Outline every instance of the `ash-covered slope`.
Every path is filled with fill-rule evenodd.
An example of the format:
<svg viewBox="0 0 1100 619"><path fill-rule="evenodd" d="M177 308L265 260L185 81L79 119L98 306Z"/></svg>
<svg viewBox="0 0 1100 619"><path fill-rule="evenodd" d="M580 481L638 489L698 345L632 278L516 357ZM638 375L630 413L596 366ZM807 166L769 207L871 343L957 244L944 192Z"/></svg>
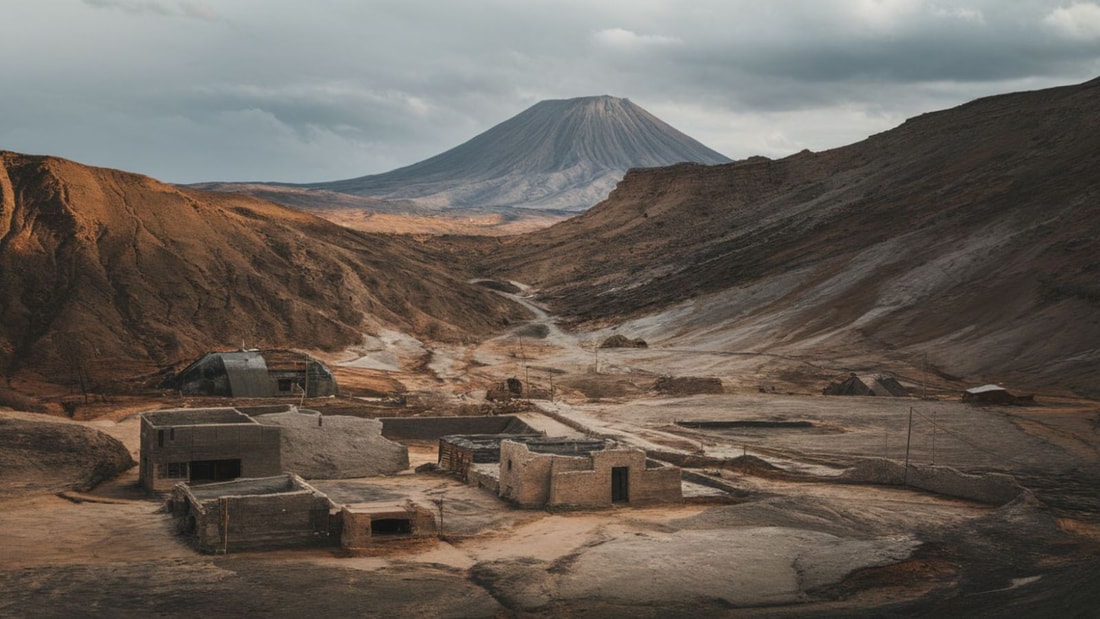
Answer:
<svg viewBox="0 0 1100 619"><path fill-rule="evenodd" d="M601 323L650 316L635 325L647 339L716 350L769 351L830 360L859 350L918 362L926 352L930 364L949 374L1037 387L1060 386L1098 394L1100 381L1100 131L1100 79L1082 85L993 97L911 119L900 127L846 147L820 153L804 152L779 161L756 158L715 167L688 165L630 172L608 200L584 214L540 232L512 239L483 258L484 271L537 285L554 309L582 322Z"/></svg>
<svg viewBox="0 0 1100 619"><path fill-rule="evenodd" d="M631 101L607 96L544 101L448 151L418 163L383 174L310 185L304 187L393 200L413 200L422 205L436 207L518 207L582 211L604 199L629 168L663 166L681 162L722 163L730 160L668 125Z"/></svg>
<svg viewBox="0 0 1100 619"><path fill-rule="evenodd" d="M361 341L363 331L383 324L441 339L483 333L523 311L483 289L459 281L433 263L415 241L359 234L303 213L252 198L182 190L136 174L85 166L64 159L0 152L0 368L9 374L27 366L54 378L67 377L77 366L88 367L103 363L165 363L185 359L210 347L265 346L334 349Z"/></svg>

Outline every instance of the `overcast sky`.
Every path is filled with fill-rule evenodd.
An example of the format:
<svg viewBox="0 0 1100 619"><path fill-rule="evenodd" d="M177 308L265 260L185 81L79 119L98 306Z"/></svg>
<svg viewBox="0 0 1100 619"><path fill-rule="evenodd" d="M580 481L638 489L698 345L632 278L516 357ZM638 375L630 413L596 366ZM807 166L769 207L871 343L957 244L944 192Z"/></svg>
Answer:
<svg viewBox="0 0 1100 619"><path fill-rule="evenodd" d="M172 183L212 180L324 181L382 172L439 154L544 99L606 94L628 98L701 142L735 159L759 154L772 157L844 145L900 124L905 118L991 94L1082 82L1100 76L1100 1L1041 0L377 0L0 0L0 149L68 157L85 163L142 172Z"/></svg>

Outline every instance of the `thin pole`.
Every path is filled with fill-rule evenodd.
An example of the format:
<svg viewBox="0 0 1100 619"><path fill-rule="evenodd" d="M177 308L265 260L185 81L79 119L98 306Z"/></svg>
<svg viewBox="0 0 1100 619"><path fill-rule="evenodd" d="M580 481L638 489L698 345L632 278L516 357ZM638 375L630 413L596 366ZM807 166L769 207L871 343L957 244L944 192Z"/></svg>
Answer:
<svg viewBox="0 0 1100 619"><path fill-rule="evenodd" d="M912 424L913 408L910 406L909 413L908 430L906 447L905 468L903 484L907 485L908 474L909 470L909 464L910 448Z"/></svg>
<svg viewBox="0 0 1100 619"><path fill-rule="evenodd" d="M925 352L923 356L922 380L921 387L921 398L923 399L927 397L926 384L927 386L927 352Z"/></svg>
<svg viewBox="0 0 1100 619"><path fill-rule="evenodd" d="M932 415L932 424L933 428L932 439L932 465L935 465L936 439L936 412L937 411L933 410Z"/></svg>

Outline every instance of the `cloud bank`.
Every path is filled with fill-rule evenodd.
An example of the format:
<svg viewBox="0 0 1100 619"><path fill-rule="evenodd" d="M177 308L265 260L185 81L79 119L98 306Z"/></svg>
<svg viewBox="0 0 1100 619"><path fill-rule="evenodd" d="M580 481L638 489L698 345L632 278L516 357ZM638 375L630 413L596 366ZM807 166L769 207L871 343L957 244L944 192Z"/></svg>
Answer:
<svg viewBox="0 0 1100 619"><path fill-rule="evenodd" d="M1028 0L856 0L763 2L743 0L606 0L598 3L576 0L431 2L424 0L318 0L308 3L285 0L58 0L48 3L11 3L0 23L0 74L0 148L65 156L85 162L146 173L168 181L236 180L323 181L385 171L437 154L544 99L606 94L629 98L705 144L737 159L757 154L774 157L839 146L900 124L905 118L990 94L1079 82L1100 75L1100 5L1096 1Z"/></svg>

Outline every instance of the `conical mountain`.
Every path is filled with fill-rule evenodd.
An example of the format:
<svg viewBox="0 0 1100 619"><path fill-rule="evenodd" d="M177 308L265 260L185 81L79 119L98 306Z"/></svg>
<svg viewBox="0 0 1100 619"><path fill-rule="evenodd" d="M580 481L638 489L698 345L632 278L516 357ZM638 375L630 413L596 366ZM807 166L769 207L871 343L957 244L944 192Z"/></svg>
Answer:
<svg viewBox="0 0 1100 619"><path fill-rule="evenodd" d="M1034 388L1058 386L1093 395L1100 392L1100 153L1100 83L1100 78L1080 85L996 96L913 118L901 126L852 145L818 153L804 152L776 161L759 157L718 166L684 166L630 171L607 200L583 214L539 232L506 240L485 255L484 273L535 285L550 308L568 321L600 325L614 323L656 346L768 353L760 359L804 359L846 368L878 368L870 359L921 360L950 375L985 382L1005 381Z"/></svg>
<svg viewBox="0 0 1100 619"><path fill-rule="evenodd" d="M710 164L727 163L729 159L694 140L628 100L607 96L543 101L458 146L432 158L387 173L311 185L305 187L391 200L413 200L421 205L440 208L483 207L541 208L578 211L587 209L606 197L629 168L665 166L685 162Z"/></svg>

